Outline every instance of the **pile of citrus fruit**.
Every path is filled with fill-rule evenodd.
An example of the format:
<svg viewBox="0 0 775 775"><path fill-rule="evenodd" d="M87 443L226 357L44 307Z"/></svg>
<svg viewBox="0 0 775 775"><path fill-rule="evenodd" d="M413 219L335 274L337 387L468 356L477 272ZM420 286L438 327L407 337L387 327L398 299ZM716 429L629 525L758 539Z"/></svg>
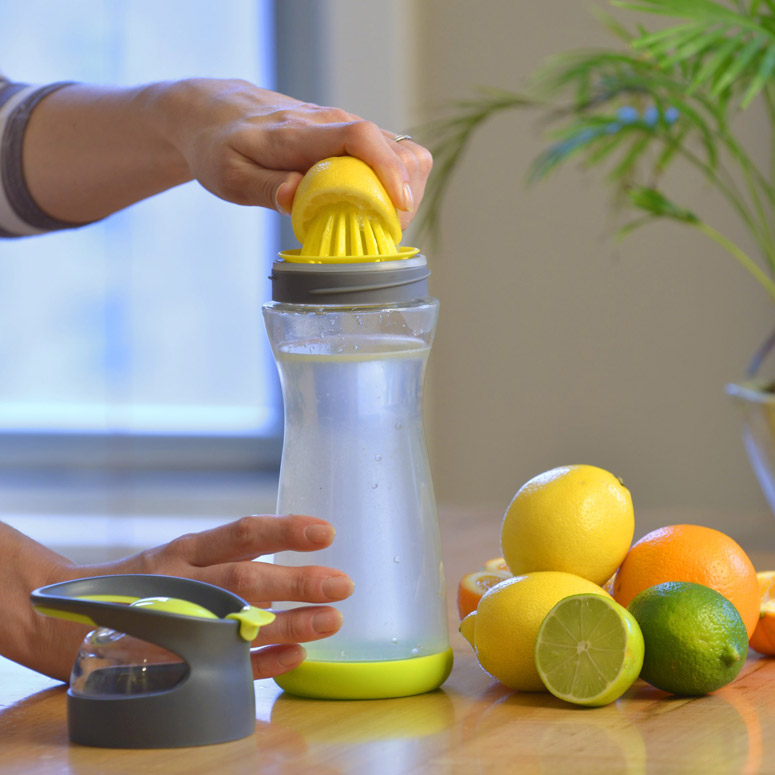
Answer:
<svg viewBox="0 0 775 775"><path fill-rule="evenodd" d="M702 695L732 682L743 667L749 644L762 654L775 654L775 571L757 573L745 552L733 539L716 529L695 525L673 525L650 532L633 545L634 515L631 494L618 478L603 469L587 465L563 466L538 475L519 488L505 514L501 530L501 555L461 579L457 593L462 635L470 642L483 669L509 688L524 691L546 691L572 703L591 706L608 704L623 694L639 676L657 688L679 695Z"/></svg>

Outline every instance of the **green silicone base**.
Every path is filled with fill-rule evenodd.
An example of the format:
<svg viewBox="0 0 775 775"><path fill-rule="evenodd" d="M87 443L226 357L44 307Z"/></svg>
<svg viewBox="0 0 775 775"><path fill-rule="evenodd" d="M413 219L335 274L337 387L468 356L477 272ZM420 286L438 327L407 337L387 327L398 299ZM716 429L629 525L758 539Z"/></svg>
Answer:
<svg viewBox="0 0 775 775"><path fill-rule="evenodd" d="M441 686L451 672L453 661L452 649L440 653L409 659L374 662L305 661L300 666L289 672L274 678L275 682L286 692L303 697L323 699L382 699L409 696L429 692Z"/></svg>

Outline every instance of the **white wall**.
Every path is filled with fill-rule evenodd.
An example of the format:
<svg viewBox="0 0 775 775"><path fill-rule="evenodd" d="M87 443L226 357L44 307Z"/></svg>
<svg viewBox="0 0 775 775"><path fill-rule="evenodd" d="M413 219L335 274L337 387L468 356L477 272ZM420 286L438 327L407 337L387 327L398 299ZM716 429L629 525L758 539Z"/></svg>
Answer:
<svg viewBox="0 0 775 775"><path fill-rule="evenodd" d="M541 147L540 126L526 114L500 117L478 135L457 176L444 210L441 245L422 244L433 268L432 291L443 303L426 398L431 455L438 500L445 506L487 505L503 511L517 488L535 473L571 461L605 466L626 480L637 505L656 514L686 506L695 520L740 534L770 532L773 522L743 451L737 413L723 392L725 382L741 377L750 354L773 325L773 307L750 278L713 244L676 226L653 226L617 248L610 238L613 223L607 193L597 176L568 169L529 190L523 181L530 161ZM585 3L551 0L514 2L509 0L373 0L282 0L277 7L295 29L297 77L285 87L296 96L337 104L397 131L412 130L439 113L450 100L471 96L479 85L520 90L529 74L550 54L609 41ZM715 206L700 182L680 179L676 196L706 214ZM735 239L737 226L722 209L720 225ZM752 116L750 131L769 147L761 125ZM734 527L723 523L721 514L739 514ZM429 143L434 139L420 130L413 134ZM639 534L652 527L641 520Z"/></svg>
<svg viewBox="0 0 775 775"><path fill-rule="evenodd" d="M528 190L524 181L529 162L541 147L540 125L525 113L497 118L478 135L459 172L443 212L443 243L429 252L433 270L432 289L443 304L433 359L429 406L432 416L432 454L438 499L447 504L489 503L503 509L519 485L538 472L569 461L602 465L623 478L641 507L689 506L708 525L724 510L739 514L734 532L770 530L772 521L743 451L737 413L723 392L725 382L741 377L749 355L773 326L773 306L744 271L713 244L676 226L652 226L617 247L608 237L612 221L607 194L597 175L569 168ZM521 89L528 74L550 54L609 41L585 3L551 0L534 3L499 0L418 0L414 5L421 44L417 72L427 118L450 100L470 96L481 85ZM680 179L676 196L703 213L712 213L714 204L701 183ZM722 210L720 224L733 238L740 235L735 223ZM752 116L751 129L768 148L768 138Z"/></svg>

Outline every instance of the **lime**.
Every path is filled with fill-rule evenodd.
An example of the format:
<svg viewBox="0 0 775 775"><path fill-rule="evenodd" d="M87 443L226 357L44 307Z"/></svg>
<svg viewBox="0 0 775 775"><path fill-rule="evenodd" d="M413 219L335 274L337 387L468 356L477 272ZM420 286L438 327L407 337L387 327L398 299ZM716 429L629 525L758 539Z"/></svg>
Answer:
<svg viewBox="0 0 775 775"><path fill-rule="evenodd" d="M534 655L537 632L544 618L557 602L568 596L583 593L606 595L602 588L581 577L561 572L536 572L508 579L490 588L481 599L476 610L467 616L461 624L461 632L474 646L480 666L493 677L509 688L522 691L546 691L536 668Z"/></svg>
<svg viewBox="0 0 775 775"><path fill-rule="evenodd" d="M666 582L644 589L630 603L628 608L641 627L645 644L645 657L640 677L657 688L676 694L692 696L706 694L731 682L741 670L747 654L748 640L746 628L735 606L721 594L703 585L690 582Z"/></svg>
<svg viewBox="0 0 775 775"><path fill-rule="evenodd" d="M618 568L630 548L634 532L634 514L630 492L613 473L592 465L569 465L552 469L532 478L519 489L507 509L501 528L501 549L509 568L514 575L538 571L562 571L580 576L600 585L604 584Z"/></svg>
<svg viewBox="0 0 775 775"><path fill-rule="evenodd" d="M535 650L536 668L546 688L559 699L585 706L601 706L614 701L630 687L639 675L644 660L644 640L640 628L632 615L624 608L611 599L595 594L578 594L564 598L554 606L544 619L538 631Z"/></svg>

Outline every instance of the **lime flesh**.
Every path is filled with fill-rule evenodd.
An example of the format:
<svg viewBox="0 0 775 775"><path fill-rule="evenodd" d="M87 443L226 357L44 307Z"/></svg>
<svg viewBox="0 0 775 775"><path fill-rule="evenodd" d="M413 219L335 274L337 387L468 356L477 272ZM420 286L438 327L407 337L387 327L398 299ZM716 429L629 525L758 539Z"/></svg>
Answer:
<svg viewBox="0 0 775 775"><path fill-rule="evenodd" d="M576 704L590 706L601 706L614 701L626 691L638 677L643 663L644 643L641 631L633 616L624 608L611 599L598 594L580 594L567 597L557 603L544 619L538 632L535 650L536 667L545 686L555 697Z"/></svg>

